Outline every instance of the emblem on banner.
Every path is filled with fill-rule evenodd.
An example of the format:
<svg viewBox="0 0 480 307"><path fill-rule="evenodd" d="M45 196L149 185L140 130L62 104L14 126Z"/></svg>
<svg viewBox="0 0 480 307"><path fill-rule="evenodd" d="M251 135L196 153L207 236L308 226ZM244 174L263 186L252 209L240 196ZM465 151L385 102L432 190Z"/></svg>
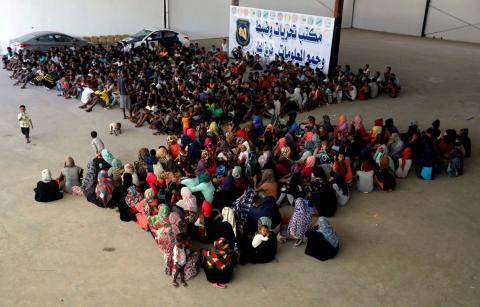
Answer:
<svg viewBox="0 0 480 307"><path fill-rule="evenodd" d="M240 46L244 47L250 44L250 24L249 20L241 19L237 19L236 37L236 41Z"/></svg>

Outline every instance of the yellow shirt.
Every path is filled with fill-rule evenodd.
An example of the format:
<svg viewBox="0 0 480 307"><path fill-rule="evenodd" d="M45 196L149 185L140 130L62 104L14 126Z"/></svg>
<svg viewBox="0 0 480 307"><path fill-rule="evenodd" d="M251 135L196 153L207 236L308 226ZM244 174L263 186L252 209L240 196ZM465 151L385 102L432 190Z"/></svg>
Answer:
<svg viewBox="0 0 480 307"><path fill-rule="evenodd" d="M103 91L98 90L94 92L96 95L100 95L100 97L104 102L107 107L109 104L109 97L108 92L107 90L103 90Z"/></svg>

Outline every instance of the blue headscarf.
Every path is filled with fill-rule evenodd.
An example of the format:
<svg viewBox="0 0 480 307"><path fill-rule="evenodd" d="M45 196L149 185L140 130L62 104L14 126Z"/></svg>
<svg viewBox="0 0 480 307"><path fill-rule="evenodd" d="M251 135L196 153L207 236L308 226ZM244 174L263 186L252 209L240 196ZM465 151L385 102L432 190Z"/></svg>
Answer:
<svg viewBox="0 0 480 307"><path fill-rule="evenodd" d="M339 243L339 240L335 231L332 225L328 219L322 216L318 218L317 223L319 226L316 232L320 232L327 241L336 249Z"/></svg>
<svg viewBox="0 0 480 307"><path fill-rule="evenodd" d="M265 131L265 126L264 126L262 117L258 115L254 115L253 118L253 123L255 130L256 134L259 135L263 135Z"/></svg>

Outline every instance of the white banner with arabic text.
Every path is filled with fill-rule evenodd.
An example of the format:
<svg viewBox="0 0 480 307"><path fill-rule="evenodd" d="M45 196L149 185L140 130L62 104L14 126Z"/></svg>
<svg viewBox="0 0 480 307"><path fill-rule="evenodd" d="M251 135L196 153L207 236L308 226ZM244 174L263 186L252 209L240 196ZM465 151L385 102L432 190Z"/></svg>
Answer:
<svg viewBox="0 0 480 307"><path fill-rule="evenodd" d="M255 55L257 54L266 59L272 59L277 55L288 61L304 64L308 62L312 68L320 68L324 73L328 73L332 43L334 24L334 18L268 10L235 6L230 6L229 52L241 45L243 51Z"/></svg>

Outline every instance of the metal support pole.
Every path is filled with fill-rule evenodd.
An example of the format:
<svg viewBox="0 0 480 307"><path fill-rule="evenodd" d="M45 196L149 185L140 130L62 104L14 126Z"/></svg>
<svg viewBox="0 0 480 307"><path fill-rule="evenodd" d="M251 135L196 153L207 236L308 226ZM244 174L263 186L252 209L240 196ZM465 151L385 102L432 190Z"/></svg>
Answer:
<svg viewBox="0 0 480 307"><path fill-rule="evenodd" d="M338 62L340 39L342 20L342 16L344 0L335 0L334 16L335 20L333 36L331 53L329 67L329 76L333 77L335 73Z"/></svg>
<svg viewBox="0 0 480 307"><path fill-rule="evenodd" d="M426 3L425 11L424 16L422 28L421 35L421 37L425 37L425 33L426 27L428 16L430 5L431 0L427 0Z"/></svg>

